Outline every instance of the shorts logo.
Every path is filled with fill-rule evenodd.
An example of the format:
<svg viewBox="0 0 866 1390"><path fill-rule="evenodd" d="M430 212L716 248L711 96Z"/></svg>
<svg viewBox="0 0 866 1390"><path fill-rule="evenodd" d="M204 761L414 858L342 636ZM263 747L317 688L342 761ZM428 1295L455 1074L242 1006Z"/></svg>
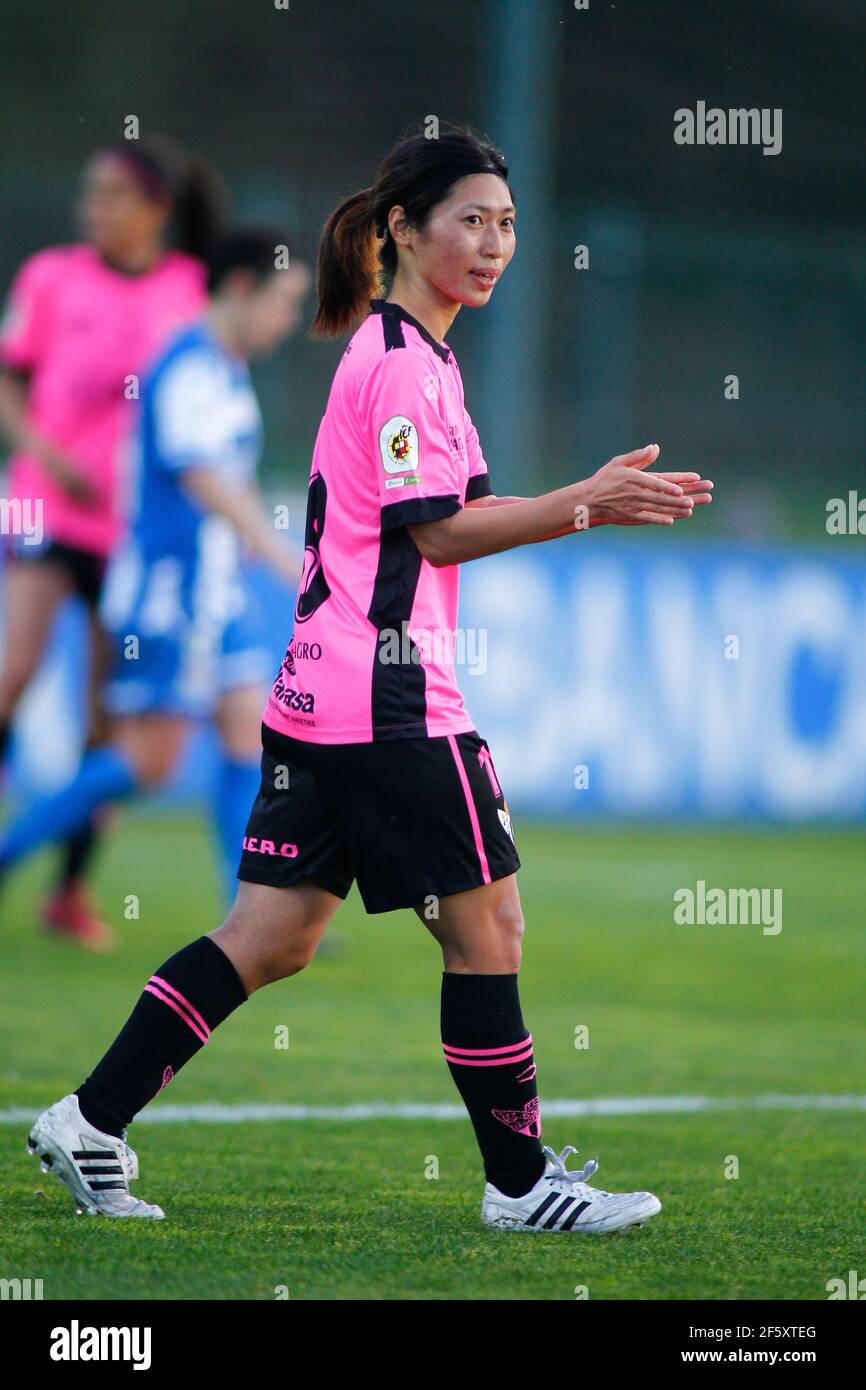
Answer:
<svg viewBox="0 0 866 1390"><path fill-rule="evenodd" d="M507 809L507 802L506 804L506 810L497 809L497 813L501 823L514 844L514 838L510 814Z"/></svg>
<svg viewBox="0 0 866 1390"><path fill-rule="evenodd" d="M260 839L256 837L249 837L245 836L243 840L243 850L246 851L288 858L295 858L299 852L297 844L282 843L278 849L275 843L267 839Z"/></svg>
<svg viewBox="0 0 866 1390"><path fill-rule="evenodd" d="M380 450L383 467L388 475L413 472L419 468L418 437L415 425L406 416L395 416L388 420L381 430L379 437Z"/></svg>

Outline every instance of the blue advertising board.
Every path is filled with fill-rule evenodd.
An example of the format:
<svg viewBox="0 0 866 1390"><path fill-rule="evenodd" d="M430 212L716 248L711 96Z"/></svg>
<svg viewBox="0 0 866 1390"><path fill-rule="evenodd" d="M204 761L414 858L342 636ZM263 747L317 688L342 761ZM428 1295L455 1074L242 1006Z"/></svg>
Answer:
<svg viewBox="0 0 866 1390"><path fill-rule="evenodd" d="M473 722L489 743L509 801L522 813L562 817L604 816L782 820L859 820L866 817L866 564L851 556L727 546L664 546L663 538L638 540L594 533L546 546L528 547L461 567L460 623L454 646L456 672ZM49 654L16 719L12 787L25 793L56 785L74 771L79 749L86 630L83 613L72 603L61 613ZM169 794L201 794L210 774L213 736L204 731L193 739ZM272 619L275 673L291 630L291 597L264 572L254 576Z"/></svg>

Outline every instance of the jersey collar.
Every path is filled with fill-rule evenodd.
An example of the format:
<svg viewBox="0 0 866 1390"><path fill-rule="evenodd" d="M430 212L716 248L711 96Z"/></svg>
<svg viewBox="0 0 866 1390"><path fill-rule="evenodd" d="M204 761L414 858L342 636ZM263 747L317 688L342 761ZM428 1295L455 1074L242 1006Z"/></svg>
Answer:
<svg viewBox="0 0 866 1390"><path fill-rule="evenodd" d="M411 325L428 345L447 363L452 355L450 349L446 344L438 342L432 334L415 318L402 308L399 304L381 299L372 299L370 303L372 311L393 317Z"/></svg>

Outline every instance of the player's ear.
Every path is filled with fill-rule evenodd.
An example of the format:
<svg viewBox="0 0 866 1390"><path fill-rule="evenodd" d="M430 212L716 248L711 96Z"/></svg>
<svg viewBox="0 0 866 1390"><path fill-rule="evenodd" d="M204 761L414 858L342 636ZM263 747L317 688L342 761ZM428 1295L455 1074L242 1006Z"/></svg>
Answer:
<svg viewBox="0 0 866 1390"><path fill-rule="evenodd" d="M399 245L406 246L410 245L410 225L406 217L404 209L397 205L389 211L388 222L389 230L394 241Z"/></svg>

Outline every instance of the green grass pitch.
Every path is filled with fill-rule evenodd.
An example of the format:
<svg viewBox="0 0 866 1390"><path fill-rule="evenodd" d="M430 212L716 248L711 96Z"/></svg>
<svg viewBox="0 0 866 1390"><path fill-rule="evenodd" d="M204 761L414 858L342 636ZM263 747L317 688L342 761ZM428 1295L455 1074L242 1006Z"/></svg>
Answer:
<svg viewBox="0 0 866 1390"><path fill-rule="evenodd" d="M718 1112L545 1118L545 1100L693 1096L740 1099L768 1094L861 1094L866 1036L862 983L862 837L856 833L533 826L516 824L526 925L521 991L525 1019L535 1039L545 1143L601 1159L595 1185L614 1190L650 1188L664 1208L646 1227L613 1237L534 1236L485 1231L479 1223L482 1175L469 1119L306 1120L236 1124L135 1124L129 1134L143 1166L135 1191L166 1208L165 1222L109 1222L78 1216L66 1191L25 1154L26 1123L0 1125L0 1277L42 1279L45 1298L273 1299L281 1289L292 1299L575 1299L584 1288L590 1299L826 1299L828 1279L866 1272L862 1171L866 1110L732 1108ZM192 1103L455 1102L458 1098L441 1054L438 1030L440 958L434 941L409 911L366 918L355 889L334 920L346 950L253 997L165 1091L153 1108ZM6 886L0 907L0 1107L42 1107L77 1086L122 1024L149 973L172 952L220 920L207 833L197 816L128 815L102 856L96 885L107 915L122 929L122 951L94 958L34 929L34 910L49 865L41 858ZM710 886L782 888L783 931L766 936L759 925L680 926L673 921L673 893L701 878ZM123 919L129 894L139 898L139 919ZM575 1029L588 1028L589 1047L575 1048ZM279 1027L290 1030L287 1050L273 1045ZM739 1161L739 1177L726 1178L731 1155Z"/></svg>

